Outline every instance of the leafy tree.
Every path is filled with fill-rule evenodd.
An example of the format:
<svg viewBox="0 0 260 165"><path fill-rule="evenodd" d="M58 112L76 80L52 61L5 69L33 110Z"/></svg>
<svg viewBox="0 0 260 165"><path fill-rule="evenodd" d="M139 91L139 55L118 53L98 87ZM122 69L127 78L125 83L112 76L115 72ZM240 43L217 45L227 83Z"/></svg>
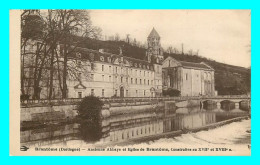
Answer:
<svg viewBox="0 0 260 165"><path fill-rule="evenodd" d="M99 140L102 136L101 115L101 111L103 104L103 103L98 97L92 96L88 96L84 98L83 99L78 106L78 114L82 121L80 124L80 131L82 138L86 141L95 141Z"/></svg>

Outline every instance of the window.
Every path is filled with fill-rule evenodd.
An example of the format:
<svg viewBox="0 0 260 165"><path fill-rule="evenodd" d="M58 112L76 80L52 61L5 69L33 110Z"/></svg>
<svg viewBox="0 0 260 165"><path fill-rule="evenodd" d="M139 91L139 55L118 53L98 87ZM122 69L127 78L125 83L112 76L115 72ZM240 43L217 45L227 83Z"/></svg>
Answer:
<svg viewBox="0 0 260 165"><path fill-rule="evenodd" d="M78 73L78 79L81 80L81 73Z"/></svg>
<svg viewBox="0 0 260 165"><path fill-rule="evenodd" d="M91 70L94 70L94 63L91 63Z"/></svg>
<svg viewBox="0 0 260 165"><path fill-rule="evenodd" d="M115 82L117 82L117 76L115 76Z"/></svg>
<svg viewBox="0 0 260 165"><path fill-rule="evenodd" d="M104 75L102 75L102 81L104 81Z"/></svg>
<svg viewBox="0 0 260 165"><path fill-rule="evenodd" d="M128 78L126 78L126 82L128 85Z"/></svg>
<svg viewBox="0 0 260 165"><path fill-rule="evenodd" d="M146 84L146 80L144 78L144 86Z"/></svg>
<svg viewBox="0 0 260 165"><path fill-rule="evenodd" d="M109 66L109 72L111 72L111 66Z"/></svg>
<svg viewBox="0 0 260 165"><path fill-rule="evenodd" d="M131 84L133 84L133 78L131 78Z"/></svg>
<svg viewBox="0 0 260 165"><path fill-rule="evenodd" d="M144 91L144 97L146 94L145 89Z"/></svg>
<svg viewBox="0 0 260 165"><path fill-rule="evenodd" d="M78 92L78 98L82 98L82 92Z"/></svg>
<svg viewBox="0 0 260 165"><path fill-rule="evenodd" d="M102 89L102 97L104 97L104 91L106 90Z"/></svg>
<svg viewBox="0 0 260 165"><path fill-rule="evenodd" d="M111 76L109 76L109 82L111 82Z"/></svg>
<svg viewBox="0 0 260 165"><path fill-rule="evenodd" d="M135 84L137 84L137 77L135 80Z"/></svg>
<svg viewBox="0 0 260 165"><path fill-rule="evenodd" d="M115 96L117 96L117 90L115 90Z"/></svg>
<svg viewBox="0 0 260 165"><path fill-rule="evenodd" d="M137 77L137 70L135 70L135 74Z"/></svg>
<svg viewBox="0 0 260 165"><path fill-rule="evenodd" d="M126 68L126 74L128 74L128 68Z"/></svg>
<svg viewBox="0 0 260 165"><path fill-rule="evenodd" d="M149 84L149 79L148 81L148 86Z"/></svg>
<svg viewBox="0 0 260 165"><path fill-rule="evenodd" d="M116 68L116 74L117 72L117 66Z"/></svg>
<svg viewBox="0 0 260 165"><path fill-rule="evenodd" d="M144 77L145 75L145 70L144 72Z"/></svg>
<svg viewBox="0 0 260 165"><path fill-rule="evenodd" d="M121 75L123 72L123 68L121 66Z"/></svg>
<svg viewBox="0 0 260 165"><path fill-rule="evenodd" d="M142 84L142 79L140 79L140 84Z"/></svg>
<svg viewBox="0 0 260 165"><path fill-rule="evenodd" d="M102 71L104 71L104 65L102 65Z"/></svg>
<svg viewBox="0 0 260 165"><path fill-rule="evenodd" d="M126 90L126 97L128 97L128 90Z"/></svg>
<svg viewBox="0 0 260 165"><path fill-rule="evenodd" d="M78 67L81 67L81 61L79 59L77 62Z"/></svg>
<svg viewBox="0 0 260 165"><path fill-rule="evenodd" d="M136 90L136 97L138 97L138 90Z"/></svg>
<svg viewBox="0 0 260 165"><path fill-rule="evenodd" d="M123 83L123 77L121 77L121 83Z"/></svg>
<svg viewBox="0 0 260 165"><path fill-rule="evenodd" d="M185 79L188 80L188 74L186 73L185 75Z"/></svg>
<svg viewBox="0 0 260 165"><path fill-rule="evenodd" d="M140 77L141 75L141 70L140 72Z"/></svg>
<svg viewBox="0 0 260 165"><path fill-rule="evenodd" d="M151 80L151 85L153 85L153 80Z"/></svg>
<svg viewBox="0 0 260 165"><path fill-rule="evenodd" d="M91 80L94 81L94 74L91 74Z"/></svg>
<svg viewBox="0 0 260 165"><path fill-rule="evenodd" d="M131 68L130 74L132 74L132 70Z"/></svg>
<svg viewBox="0 0 260 165"><path fill-rule="evenodd" d="M91 95L94 96L94 89L91 89Z"/></svg>

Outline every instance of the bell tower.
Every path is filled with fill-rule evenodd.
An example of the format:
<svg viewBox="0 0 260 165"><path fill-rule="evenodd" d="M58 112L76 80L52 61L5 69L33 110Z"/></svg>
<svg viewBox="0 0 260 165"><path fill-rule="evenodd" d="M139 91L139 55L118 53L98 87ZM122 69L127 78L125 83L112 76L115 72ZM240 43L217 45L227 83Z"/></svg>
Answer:
<svg viewBox="0 0 260 165"><path fill-rule="evenodd" d="M151 60L151 56L155 57L156 59L159 58L161 62L163 59L163 52L160 42L160 37L156 30L153 28L147 39L148 46L147 53L147 58L149 62Z"/></svg>

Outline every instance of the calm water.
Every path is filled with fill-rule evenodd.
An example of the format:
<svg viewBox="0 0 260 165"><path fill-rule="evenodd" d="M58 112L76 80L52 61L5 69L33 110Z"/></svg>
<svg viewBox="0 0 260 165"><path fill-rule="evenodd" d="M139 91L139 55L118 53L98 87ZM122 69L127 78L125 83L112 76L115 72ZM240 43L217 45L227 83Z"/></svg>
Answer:
<svg viewBox="0 0 260 165"><path fill-rule="evenodd" d="M191 109L181 108L168 112L150 112L115 116L102 121L102 128L100 128L102 138L96 142L94 142L97 133L96 129L92 129L85 125L81 125L77 123L59 126L52 126L40 129L36 129L24 131L21 132L21 143L27 146L64 146L79 147L86 146L127 145L135 146L142 145L145 143L151 146L165 145L170 142L176 146L180 146L182 147L196 144L197 145L220 145L218 144L233 145L247 147L251 144L251 128L250 119L239 122L235 122L213 129L206 131L201 131L194 133L190 133L180 134L180 131L199 128L218 122L230 119L235 117L247 115L245 111L235 110L233 111L215 110L211 107L207 110L197 107Z"/></svg>

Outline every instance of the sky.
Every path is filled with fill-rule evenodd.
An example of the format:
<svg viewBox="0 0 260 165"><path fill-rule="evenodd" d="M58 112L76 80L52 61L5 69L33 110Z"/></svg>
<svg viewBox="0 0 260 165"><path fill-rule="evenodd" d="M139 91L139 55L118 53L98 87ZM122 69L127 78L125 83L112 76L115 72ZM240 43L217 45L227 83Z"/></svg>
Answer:
<svg viewBox="0 0 260 165"><path fill-rule="evenodd" d="M175 47L181 51L181 45L183 42L185 54L192 49L194 53L199 50L199 55L211 59L228 64L246 67L251 67L251 10L91 10L90 14L93 25L102 28L102 34L108 36L119 34L121 38L125 38L127 33L132 38L136 38L137 41L146 42L147 38L153 27L154 27L161 37L161 45L165 50L170 46Z"/></svg>

